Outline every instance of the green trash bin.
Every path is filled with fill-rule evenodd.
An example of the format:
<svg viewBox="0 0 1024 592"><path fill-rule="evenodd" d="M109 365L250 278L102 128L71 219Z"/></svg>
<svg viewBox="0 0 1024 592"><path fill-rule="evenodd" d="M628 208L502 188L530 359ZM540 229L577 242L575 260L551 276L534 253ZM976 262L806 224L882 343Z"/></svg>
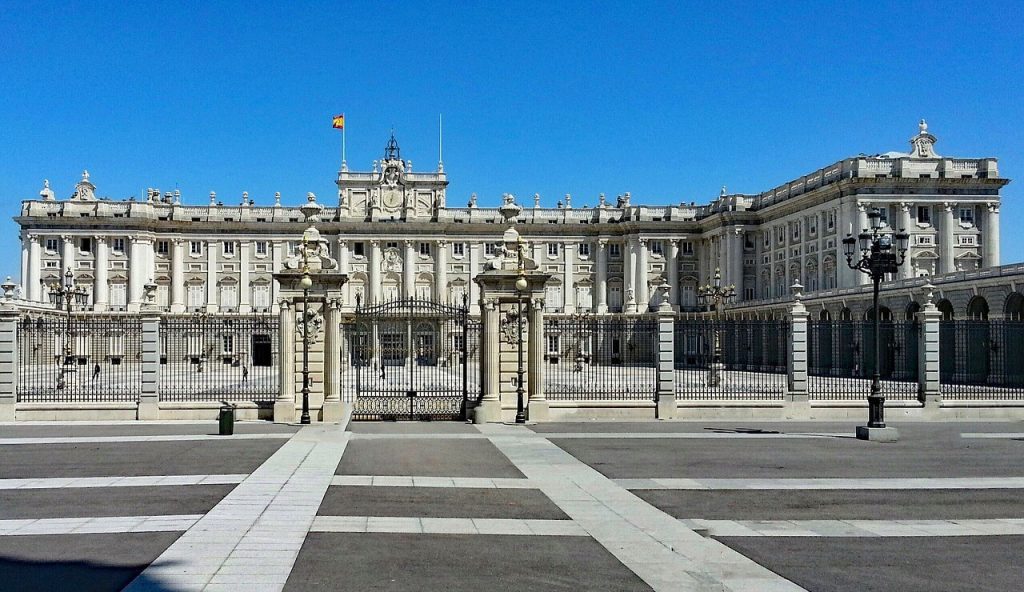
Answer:
<svg viewBox="0 0 1024 592"><path fill-rule="evenodd" d="M235 421L234 412L234 406L226 404L220 408L219 419L219 435L233 435L234 421Z"/></svg>

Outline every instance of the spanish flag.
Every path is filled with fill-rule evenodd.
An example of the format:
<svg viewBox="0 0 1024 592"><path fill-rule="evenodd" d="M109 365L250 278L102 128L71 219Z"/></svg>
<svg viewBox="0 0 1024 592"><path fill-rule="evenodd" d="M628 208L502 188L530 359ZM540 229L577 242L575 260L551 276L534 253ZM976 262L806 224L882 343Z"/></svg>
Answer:
<svg viewBox="0 0 1024 592"><path fill-rule="evenodd" d="M345 118L344 114L340 114L333 117L332 122L333 128L338 129L344 129Z"/></svg>

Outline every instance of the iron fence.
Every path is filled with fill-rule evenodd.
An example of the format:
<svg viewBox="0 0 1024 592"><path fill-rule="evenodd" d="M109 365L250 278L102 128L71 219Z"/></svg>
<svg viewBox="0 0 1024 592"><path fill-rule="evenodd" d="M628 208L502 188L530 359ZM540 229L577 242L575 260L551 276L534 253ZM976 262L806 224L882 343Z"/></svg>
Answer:
<svg viewBox="0 0 1024 592"><path fill-rule="evenodd" d="M674 329L675 371L676 397L681 400L782 400L787 387L787 338L790 324L785 320L720 320L698 317L676 319Z"/></svg>
<svg viewBox="0 0 1024 592"><path fill-rule="evenodd" d="M160 365L158 390L161 401L273 401L278 391L279 319L275 314L251 314L213 315L197 314L189 315L163 316L160 323Z"/></svg>
<svg viewBox="0 0 1024 592"><path fill-rule="evenodd" d="M544 326L544 393L548 400L624 400L653 401L656 395L657 381L658 323L655 317L604 315L598 316L575 315L562 317L546 316Z"/></svg>
<svg viewBox="0 0 1024 592"><path fill-rule="evenodd" d="M353 420L400 419L457 419L467 417L468 409L478 401L481 393L480 370L480 321L468 315L468 305L456 306L411 298L368 307L357 306L355 313L344 328L346 347L336 354L342 356L342 388L346 400L353 402Z"/></svg>
<svg viewBox="0 0 1024 592"><path fill-rule="evenodd" d="M53 314L23 317L17 328L18 366L17 400L23 402L136 402L141 391L141 322L138 316L73 313L69 316Z"/></svg>
<svg viewBox="0 0 1024 592"><path fill-rule="evenodd" d="M875 334L873 321L811 320L808 326L808 389L811 399L839 401L866 401L869 393L874 367ZM918 356L920 325L914 321L880 321L879 370L883 397L895 400L912 400L918 397Z"/></svg>
<svg viewBox="0 0 1024 592"><path fill-rule="evenodd" d="M1024 399L1024 321L1014 320L952 320L940 322L940 379L943 398L953 400L1003 400Z"/></svg>

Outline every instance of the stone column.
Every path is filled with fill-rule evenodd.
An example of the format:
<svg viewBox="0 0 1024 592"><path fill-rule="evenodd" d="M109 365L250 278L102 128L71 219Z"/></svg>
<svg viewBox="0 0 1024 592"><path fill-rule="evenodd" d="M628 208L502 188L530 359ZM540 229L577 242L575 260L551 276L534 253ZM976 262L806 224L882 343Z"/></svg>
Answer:
<svg viewBox="0 0 1024 592"><path fill-rule="evenodd" d="M435 248L434 261L435 265L434 284L434 297L437 302L449 302L451 299L448 289L448 276L447 250L449 243L447 240L438 240L435 244ZM454 303L450 303L461 307L462 302Z"/></svg>
<svg viewBox="0 0 1024 592"><path fill-rule="evenodd" d="M675 336L674 328L675 324L675 319L672 307L669 303L674 286L670 286L661 303L658 310L658 345L656 409L656 419L672 419L676 418L677 408L675 393L675 356L674 352Z"/></svg>
<svg viewBox="0 0 1024 592"><path fill-rule="evenodd" d="M730 284L735 286L737 300L743 300L744 280L744 240L745 236L744 231L741 227L735 227L730 234L730 239L733 244L732 257L730 261L730 266L734 268ZM801 261L801 269L804 268Z"/></svg>
<svg viewBox="0 0 1024 592"><path fill-rule="evenodd" d="M697 244L698 252L696 253L698 265L698 286L708 283L709 273L709 269L708 265L710 254L710 244L706 239L702 239Z"/></svg>
<svg viewBox="0 0 1024 592"><path fill-rule="evenodd" d="M938 414L942 404L940 377L940 322L942 315L932 301L931 291L921 311L915 314L920 325L918 353L918 395L919 401L923 404L926 414Z"/></svg>
<svg viewBox="0 0 1024 592"><path fill-rule="evenodd" d="M635 275L636 271L636 253L633 239L625 239L622 246L623 262L623 306L622 311L628 313L633 313L637 312L636 283L636 279ZM631 293L633 296L632 300L630 297Z"/></svg>
<svg viewBox="0 0 1024 592"><path fill-rule="evenodd" d="M9 304L0 304L0 422L13 422L16 418L16 409L18 374L18 368L17 327L20 315L17 308Z"/></svg>
<svg viewBox="0 0 1024 592"><path fill-rule="evenodd" d="M295 397L295 345L294 310L290 301L282 299L279 310L279 350L278 354L279 364L279 391L274 406L274 423L292 423L296 420Z"/></svg>
<svg viewBox="0 0 1024 592"><path fill-rule="evenodd" d="M206 283L207 295L207 299L206 308L207 312L215 312L218 310L217 277L217 260L216 256L217 250L217 241L208 241L207 246L207 279Z"/></svg>
<svg viewBox="0 0 1024 592"><path fill-rule="evenodd" d="M280 242L274 241L271 246L272 270L275 275L283 269L282 246ZM273 305L272 309L275 313L279 312L279 302L281 289L279 280L274 276L271 287L271 301Z"/></svg>
<svg viewBox="0 0 1024 592"><path fill-rule="evenodd" d="M382 290L380 269L381 265L381 252L379 240L370 240L370 258L369 263L368 284L366 287L366 301L364 305L372 305L380 302Z"/></svg>
<svg viewBox="0 0 1024 592"><path fill-rule="evenodd" d="M42 267L40 237L37 235L29 235L29 254L28 277L26 289L26 294L29 300L36 302L41 302L44 297L41 282L41 273Z"/></svg>
<svg viewBox="0 0 1024 592"><path fill-rule="evenodd" d="M670 305L675 312L680 309L682 292L679 280L679 241L671 238L668 242L668 249L666 253L666 265L668 269L668 278Z"/></svg>
<svg viewBox="0 0 1024 592"><path fill-rule="evenodd" d="M415 242L411 240L406 240L402 242L404 247L403 276L403 298L410 299L415 297L415 283L416 259Z"/></svg>
<svg viewBox="0 0 1024 592"><path fill-rule="evenodd" d="M109 290L108 275L109 271L107 238L104 236L94 236L95 248L95 255L94 284L93 294L94 310L99 311L104 311L108 309L109 305Z"/></svg>
<svg viewBox="0 0 1024 592"><path fill-rule="evenodd" d="M942 204L940 209L941 215L940 228L941 236L939 242L940 249L939 258L939 273L948 273L956 271L955 254L954 248L955 244L954 227L955 227L954 214L954 210L957 204L948 202Z"/></svg>
<svg viewBox="0 0 1024 592"><path fill-rule="evenodd" d="M171 313L178 313L184 312L186 307L184 273L184 247L185 241L181 238L173 238L172 243L171 282Z"/></svg>
<svg viewBox="0 0 1024 592"><path fill-rule="evenodd" d="M982 234L981 238L983 247L983 252L982 265L985 267L994 267L1000 265L1000 252L999 203L991 203L987 205L985 213L985 219L982 226Z"/></svg>
<svg viewBox="0 0 1024 592"><path fill-rule="evenodd" d="M481 346L482 381L482 392L479 403L475 411L474 418L475 423L501 422L500 381L500 351L499 334L500 312L498 302L492 299L488 299L480 304L483 323L483 337Z"/></svg>
<svg viewBox="0 0 1024 592"><path fill-rule="evenodd" d="M790 331L788 336L787 377L787 392L785 396L785 411L787 419L810 419L810 410L808 386L808 345L809 313L801 301L801 295L796 293L794 302L789 311Z"/></svg>
<svg viewBox="0 0 1024 592"><path fill-rule="evenodd" d="M343 416L343 405L341 395L341 353L343 349L341 334L341 305L339 301L331 299L326 305L325 317L324 386L323 422L339 422Z"/></svg>
<svg viewBox="0 0 1024 592"><path fill-rule="evenodd" d="M563 312L570 314L576 312L576 306L574 274L574 268L575 254L573 253L574 243L562 242L563 254Z"/></svg>
<svg viewBox="0 0 1024 592"><path fill-rule="evenodd" d="M901 202L896 205L899 209L898 226L897 231L901 229L909 233L912 226L910 211L912 204L905 202ZM903 279L913 278L915 273L911 256L913 249L912 246L908 251L908 256L904 264L899 267L898 278Z"/></svg>
<svg viewBox="0 0 1024 592"><path fill-rule="evenodd" d="M159 374L160 370L159 335L160 316L154 304L143 303L140 314L142 327L141 344L141 353L142 371L141 390L137 416L139 420L159 420Z"/></svg>
<svg viewBox="0 0 1024 592"><path fill-rule="evenodd" d="M128 251L127 255L128 263L128 276L126 300L126 306L128 311L138 312L142 301L142 286L146 281L140 278L142 270L142 251L139 237L130 237L128 240Z"/></svg>
<svg viewBox="0 0 1024 592"><path fill-rule="evenodd" d="M481 314L480 301L480 286L473 280L480 272L480 244L477 242L469 242L469 292L470 314L475 316Z"/></svg>
<svg viewBox="0 0 1024 592"><path fill-rule="evenodd" d="M597 314L604 314L608 312L607 295L607 273L608 269L607 258L607 251L608 239L601 238L597 241L596 268L596 292L595 296L596 310Z"/></svg>
<svg viewBox="0 0 1024 592"><path fill-rule="evenodd" d="M544 392L544 366L543 362L544 346L544 298L535 297L529 301L528 331L527 372L528 404L527 413L529 421L543 422L549 420L549 405Z"/></svg>
<svg viewBox="0 0 1024 592"><path fill-rule="evenodd" d="M639 238L637 245L638 251L637 274L637 312L644 313L649 312L651 296L649 291L648 280L648 239L644 238Z"/></svg>
<svg viewBox="0 0 1024 592"><path fill-rule="evenodd" d="M29 262L29 241L25 232L20 234L21 246L21 273L19 277L21 282L22 293L22 298L28 298L28 294Z"/></svg>
<svg viewBox="0 0 1024 592"><path fill-rule="evenodd" d="M68 270L72 270L74 272L78 272L75 268L75 238L66 234L61 236L62 245L61 276Z"/></svg>
<svg viewBox="0 0 1024 592"><path fill-rule="evenodd" d="M339 236L337 240L338 248L338 260L339 272L343 274L350 275L350 253L347 240ZM342 305L346 307L354 307L354 300L351 295L351 289L347 282L342 288L343 300Z"/></svg>
<svg viewBox="0 0 1024 592"><path fill-rule="evenodd" d="M238 313L245 313L251 312L251 295L250 272L249 268L250 262L250 248L251 242L248 240L239 240L239 257L240 269L238 293Z"/></svg>

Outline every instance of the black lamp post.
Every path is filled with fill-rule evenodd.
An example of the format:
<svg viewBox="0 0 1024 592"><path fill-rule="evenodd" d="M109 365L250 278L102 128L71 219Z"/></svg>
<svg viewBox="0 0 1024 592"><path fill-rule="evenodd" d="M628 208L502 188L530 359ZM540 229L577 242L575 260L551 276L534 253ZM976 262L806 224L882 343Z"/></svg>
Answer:
<svg viewBox="0 0 1024 592"><path fill-rule="evenodd" d="M72 362L73 352L73 323L72 310L74 305L84 306L87 301L88 295L84 288L75 287L74 274L69 266L63 277L63 282L54 282L49 289L50 302L58 309L65 308L67 315L67 343L64 349L63 362L58 378L58 388L63 388L65 383L64 376L68 364Z"/></svg>
<svg viewBox="0 0 1024 592"><path fill-rule="evenodd" d="M735 296L735 285L722 286L720 269L716 267L714 275L707 284L698 288L698 303L707 306L709 311L714 310L713 351L711 369L708 382L709 386L716 386L720 385L721 353L721 348L719 330L721 304L727 301Z"/></svg>
<svg viewBox="0 0 1024 592"><path fill-rule="evenodd" d="M309 356L308 311L308 291L312 284L312 280L309 274L308 263L308 244L306 235L304 234L302 243L303 255L303 275L300 281L300 286L303 291L302 303L303 345L302 388L302 409L300 417L300 424L311 424L309 409L309 371L308 360Z"/></svg>
<svg viewBox="0 0 1024 592"><path fill-rule="evenodd" d="M515 284L517 295L517 409L514 423L521 424L526 424L524 393L523 383L524 379L523 354L523 303L524 293L528 287L528 282L525 276L524 250L521 238L517 244L518 274Z"/></svg>
<svg viewBox="0 0 1024 592"><path fill-rule="evenodd" d="M909 243L909 235L902 229L895 233L882 233L881 212L874 207L868 214L870 228L864 229L856 238L850 233L842 242L847 262L850 268L860 271L870 276L873 283L874 350L874 366L870 391L868 398L869 414L868 428L884 428L884 397L881 392L880 377L879 293L880 284L886 274L896 273L900 265L904 263ZM854 257L858 246L860 251L860 257L855 262Z"/></svg>

